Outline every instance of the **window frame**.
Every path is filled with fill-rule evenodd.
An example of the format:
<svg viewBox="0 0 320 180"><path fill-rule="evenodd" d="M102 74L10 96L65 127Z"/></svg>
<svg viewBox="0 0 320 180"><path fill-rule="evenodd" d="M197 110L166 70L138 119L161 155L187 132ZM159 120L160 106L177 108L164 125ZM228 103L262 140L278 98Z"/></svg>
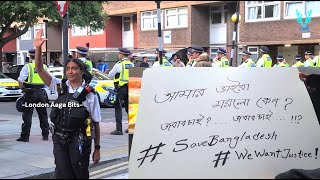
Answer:
<svg viewBox="0 0 320 180"><path fill-rule="evenodd" d="M210 16L209 20L210 26L217 26L226 25L227 23L226 14L227 16L227 8L225 4L218 6L210 6L210 10L209 14L210 12ZM221 16L221 23L212 24L212 13L217 13L220 12ZM219 7L222 9L218 10L212 10L213 7Z"/></svg>
<svg viewBox="0 0 320 180"><path fill-rule="evenodd" d="M165 9L165 19L164 17L165 23L164 21L165 25L165 28L168 29L184 28L188 28L189 25L187 24L189 23L188 6L184 6L180 7L172 8ZM168 18L168 16L172 16L174 15L172 14L167 15L169 14L167 14L167 10L176 10L175 15L177 23L179 19L179 15L187 15L187 21L186 25L180 25L168 26L166 22ZM178 9L185 9L188 11L185 13L180 13L179 14Z"/></svg>
<svg viewBox="0 0 320 180"><path fill-rule="evenodd" d="M306 14L305 16L306 10L306 1L284 1L284 10L283 14L284 13L283 15L284 19L295 19L298 17L296 16L286 16L287 12L286 14L287 10L287 3L288 3L302 2L303 3L303 7L304 13L302 11L302 18L306 18ZM319 15L314 15L314 13L311 14L312 19L314 17L320 17L320 13ZM320 3L319 1L316 2L319 2Z"/></svg>
<svg viewBox="0 0 320 180"><path fill-rule="evenodd" d="M104 34L104 29L99 29L99 30L95 32L91 31L91 28L90 27L86 28L88 29L88 33L91 35L100 35Z"/></svg>
<svg viewBox="0 0 320 180"><path fill-rule="evenodd" d="M123 16L122 19L122 32L132 32L133 30L133 21L131 16ZM130 30L128 31L124 31L124 26L125 22L129 23L128 22L131 24L129 24L130 28ZM131 18L127 20L124 19L127 18Z"/></svg>
<svg viewBox="0 0 320 180"><path fill-rule="evenodd" d="M33 28L29 27L28 31L24 34L20 36L20 40L32 40L32 29ZM30 34L30 38L25 38L25 37L28 32ZM24 28L25 27L21 27L20 30L23 30Z"/></svg>
<svg viewBox="0 0 320 180"><path fill-rule="evenodd" d="M40 28L44 29L43 30L41 38L45 38L46 37L46 33L45 29L46 29L45 23L41 24L35 24L33 27L33 31L34 35L33 33L34 36L33 37L35 38L37 33Z"/></svg>
<svg viewBox="0 0 320 180"><path fill-rule="evenodd" d="M88 31L88 27L87 26L82 29L85 29L86 33L81 33L83 31L81 30L82 28L78 26L72 26L71 31L71 35L74 36L88 36L88 35L90 31ZM76 28L79 28L80 29L80 33L76 33L78 32L76 30L75 32Z"/></svg>
<svg viewBox="0 0 320 180"><path fill-rule="evenodd" d="M250 58L256 63L259 58L259 47L257 46L247 46L247 51L251 53L252 54ZM251 51L249 51L250 48L254 48L257 50L255 52ZM255 60L256 59L252 59L252 55L257 55L257 59Z"/></svg>
<svg viewBox="0 0 320 180"><path fill-rule="evenodd" d="M275 21L280 20L281 16L281 1L278 1L265 3L265 1L263 1L263 3L254 4L252 5L248 5L248 1L245 1L245 22L260 22L271 21ZM278 5L278 17L267 18L263 17L265 16L265 6L268 5ZM259 7L257 6L261 6L261 13L263 18L259 19L249 19L249 8L252 7ZM252 2L251 0L250 2Z"/></svg>
<svg viewBox="0 0 320 180"><path fill-rule="evenodd" d="M152 22L154 17L155 18L157 19L157 14L157 10L153 11L144 11L140 13L140 26L141 31L145 31L156 30L158 29L158 20L157 20L156 25L155 27L147 28L143 28L143 20L146 19L151 18ZM161 11L161 29L163 29L163 23L164 25L163 21L164 23L163 13L164 13L162 9ZM143 13L151 13L151 16L144 16L143 18ZM154 15L153 12L156 12Z"/></svg>

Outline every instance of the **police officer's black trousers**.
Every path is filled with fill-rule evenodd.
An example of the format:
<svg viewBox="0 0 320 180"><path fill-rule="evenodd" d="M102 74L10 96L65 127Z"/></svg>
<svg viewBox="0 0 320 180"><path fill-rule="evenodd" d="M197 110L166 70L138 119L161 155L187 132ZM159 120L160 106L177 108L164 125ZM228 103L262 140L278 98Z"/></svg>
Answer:
<svg viewBox="0 0 320 180"><path fill-rule="evenodd" d="M128 113L128 88L127 84L123 86L118 88L117 90L118 94L118 98L115 104L115 112L116 126L116 130L122 131L122 105L121 103L123 99L124 103L124 104L126 112Z"/></svg>
<svg viewBox="0 0 320 180"><path fill-rule="evenodd" d="M52 137L54 146L53 151L55 159L56 168L55 169L55 179L89 179L89 164L91 149L91 145L92 141L88 140L84 141L82 148L82 154L80 154L79 145L78 138L79 140L79 135L73 135L69 138L65 139L55 133Z"/></svg>
<svg viewBox="0 0 320 180"><path fill-rule="evenodd" d="M21 137L26 138L30 137L30 131L32 123L32 118L34 107L26 107L23 112L22 117L23 120L22 127ZM36 104L40 102L45 104L46 100L45 91L40 89L36 89L38 90L31 91L27 91L26 94L26 101L28 104L28 106L32 105L28 103ZM48 115L45 107L37 107L35 108L38 114L40 121L40 127L42 130L42 136L47 137L48 137L49 133Z"/></svg>

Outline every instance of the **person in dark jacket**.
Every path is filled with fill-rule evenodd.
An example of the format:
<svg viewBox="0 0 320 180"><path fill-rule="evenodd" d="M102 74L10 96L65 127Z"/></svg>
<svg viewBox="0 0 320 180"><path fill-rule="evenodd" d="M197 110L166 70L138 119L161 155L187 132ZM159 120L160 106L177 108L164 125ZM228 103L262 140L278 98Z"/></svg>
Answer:
<svg viewBox="0 0 320 180"><path fill-rule="evenodd" d="M314 74L308 75L301 72L299 74L300 79L301 79L304 81L309 93L309 95L313 104L318 120L319 122L320 118L320 75L316 74ZM320 122L319 123L320 125Z"/></svg>
<svg viewBox="0 0 320 180"><path fill-rule="evenodd" d="M143 62L140 63L140 67L148 67L146 68L150 67L149 63L148 62L147 63L148 59L147 57L143 57Z"/></svg>
<svg viewBox="0 0 320 180"><path fill-rule="evenodd" d="M307 88L317 116L319 122L320 116L320 75L316 74L314 74L308 75L301 72L299 74L300 79L304 81ZM320 168L316 168L318 169L312 169L308 170L304 169L291 169L285 172L279 174L274 178L277 179L319 179L320 177Z"/></svg>

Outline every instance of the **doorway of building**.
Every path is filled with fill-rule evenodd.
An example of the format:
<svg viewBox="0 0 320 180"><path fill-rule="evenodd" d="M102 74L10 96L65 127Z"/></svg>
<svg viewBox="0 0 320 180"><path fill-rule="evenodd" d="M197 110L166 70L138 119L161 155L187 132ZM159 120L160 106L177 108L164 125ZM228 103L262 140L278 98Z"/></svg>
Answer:
<svg viewBox="0 0 320 180"><path fill-rule="evenodd" d="M213 45L219 45L217 44L225 45L227 40L227 32L226 13L226 6L224 5L220 6L218 6L210 7L210 44Z"/></svg>
<svg viewBox="0 0 320 180"><path fill-rule="evenodd" d="M133 21L132 16L127 16L129 17L123 17L122 30L122 41L123 47L128 48L133 48L134 46L134 40L133 25Z"/></svg>

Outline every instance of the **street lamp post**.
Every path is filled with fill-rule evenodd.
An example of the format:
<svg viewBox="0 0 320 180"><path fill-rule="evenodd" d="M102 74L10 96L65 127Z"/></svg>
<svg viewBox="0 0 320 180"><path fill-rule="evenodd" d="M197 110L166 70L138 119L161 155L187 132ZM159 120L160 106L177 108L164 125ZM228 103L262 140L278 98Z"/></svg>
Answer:
<svg viewBox="0 0 320 180"><path fill-rule="evenodd" d="M48 19L44 19L43 22L45 22L45 38L47 39L48 36L47 35L48 21ZM45 61L47 65L48 63L48 40L44 43L46 43L46 56Z"/></svg>
<svg viewBox="0 0 320 180"><path fill-rule="evenodd" d="M162 55L163 51L163 42L161 30L161 17L160 2L162 1L155 1L157 4L157 12L158 28L158 42L159 58L159 63L161 67L163 62L162 60L163 54Z"/></svg>
<svg viewBox="0 0 320 180"><path fill-rule="evenodd" d="M232 22L236 23L234 25L234 29L232 39L233 40L232 43L232 48L230 58L230 66L232 66L234 53L234 49L236 41L237 33L238 22L240 21L241 17L239 13L240 12L237 12L233 14L231 18ZM237 63L236 61L236 65L237 67Z"/></svg>

